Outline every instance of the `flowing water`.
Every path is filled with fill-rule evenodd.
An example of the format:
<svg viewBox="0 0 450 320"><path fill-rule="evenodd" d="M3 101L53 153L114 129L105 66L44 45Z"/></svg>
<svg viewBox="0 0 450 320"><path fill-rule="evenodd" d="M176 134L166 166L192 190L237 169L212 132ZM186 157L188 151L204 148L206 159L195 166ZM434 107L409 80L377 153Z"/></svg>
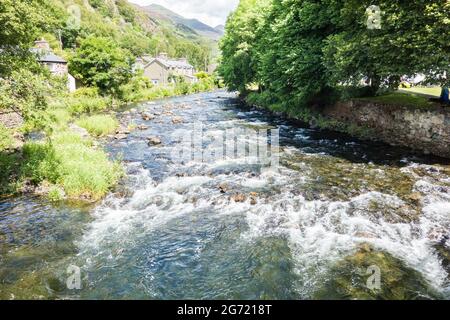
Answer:
<svg viewBox="0 0 450 320"><path fill-rule="evenodd" d="M410 151L382 144L362 142L343 135L308 128L254 109L243 108L233 94L216 92L141 104L137 108L120 114L122 121L148 125L150 129L132 132L125 140L107 142L106 146L112 157L120 157L125 161L127 174L120 187L99 205L51 204L42 199L25 196L0 200L0 298L63 299L311 299L325 298L348 299L354 298L450 299L449 273L450 223L450 168L444 160L418 156ZM229 128L280 128L280 164L269 171L246 163L244 158L206 163L191 161L181 164L172 160L170 155L179 142L173 135L175 131L188 134L193 121L202 121L206 135L215 135ZM66 282L70 265L80 267L82 289L67 289ZM381 287L367 287L371 266L378 268ZM154 121L143 121L138 111L147 111L158 115ZM159 146L147 146L148 136L159 136L163 143ZM182 116L184 123L172 124L172 116ZM235 194L244 195L237 200Z"/></svg>

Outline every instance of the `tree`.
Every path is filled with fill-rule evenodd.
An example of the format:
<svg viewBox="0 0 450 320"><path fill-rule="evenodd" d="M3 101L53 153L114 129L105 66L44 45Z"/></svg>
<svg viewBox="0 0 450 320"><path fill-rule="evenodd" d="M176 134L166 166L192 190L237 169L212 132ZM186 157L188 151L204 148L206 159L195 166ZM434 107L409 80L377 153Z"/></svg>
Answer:
<svg viewBox="0 0 450 320"><path fill-rule="evenodd" d="M237 9L228 18L224 36L220 43L220 47L222 52L222 62L219 68L219 73L223 78L226 85L232 90L246 91L248 85L257 80L257 74L258 62L257 57L258 53L256 49L260 40L257 35L258 26L264 22L264 11L268 11L269 0L241 0Z"/></svg>
<svg viewBox="0 0 450 320"><path fill-rule="evenodd" d="M79 48L69 62L69 68L74 77L80 80L84 85L89 86L98 87L101 92L108 93L117 94L121 85L125 84L132 78L132 69L133 57L128 51L119 47L112 41L106 38L99 38L91 36L83 40Z"/></svg>
<svg viewBox="0 0 450 320"><path fill-rule="evenodd" d="M363 79L368 84L366 92L371 95L377 94L380 88L397 89L402 75L411 76L418 73L425 73L428 83L448 84L450 71L450 43L448 39L450 0L433 0L401 1L379 0L376 7L368 0L351 0L347 1L329 0L241 0L237 9L228 18L225 35L221 43L222 59L219 71L229 89L245 93L250 85L258 85L261 95L268 104L280 104L284 110L304 106L325 104L337 98L340 90L349 86L360 86ZM372 19L378 15L380 21Z"/></svg>
<svg viewBox="0 0 450 320"><path fill-rule="evenodd" d="M57 24L58 18L61 14L48 0L2 0L0 3L0 48L1 52L0 57L0 76L8 76L15 70L32 65L36 68L35 57L30 53L29 49L38 36L43 32L53 30Z"/></svg>
<svg viewBox="0 0 450 320"><path fill-rule="evenodd" d="M450 68L450 44L448 36L450 21L448 14L450 7L450 1L435 0L417 1L394 1L382 0L377 2L377 7L372 7L381 18L378 28L371 28L368 24L370 18L366 13L370 5L369 1L349 0L339 5L339 18L336 22L336 32L327 39L327 44L324 48L325 58L325 64L331 75L332 84L342 83L356 84L363 78L369 79L373 88L372 93L375 94L380 86L397 88L402 75L412 76L418 73L424 73L428 77L427 81L432 83L443 84L448 81L441 76Z"/></svg>

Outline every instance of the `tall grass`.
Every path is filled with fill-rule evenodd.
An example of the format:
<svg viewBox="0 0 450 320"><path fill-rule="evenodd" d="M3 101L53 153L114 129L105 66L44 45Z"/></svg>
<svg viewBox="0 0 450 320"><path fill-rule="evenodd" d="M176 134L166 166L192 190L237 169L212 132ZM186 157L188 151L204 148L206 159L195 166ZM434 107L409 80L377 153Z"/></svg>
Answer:
<svg viewBox="0 0 450 320"><path fill-rule="evenodd" d="M96 150L91 147L91 142L83 139L78 135L68 131L63 131L53 135L49 141L44 143L40 142L29 142L24 145L24 163L21 173L21 179L28 179L35 184L46 182L61 188L69 198L84 198L94 200L101 199L116 184L122 173L120 164L110 161L106 153L100 150Z"/></svg>
<svg viewBox="0 0 450 320"><path fill-rule="evenodd" d="M107 115L95 115L93 116L85 116L76 121L77 125L87 130L90 134L98 137L107 135L114 132L119 125L117 120L111 116Z"/></svg>

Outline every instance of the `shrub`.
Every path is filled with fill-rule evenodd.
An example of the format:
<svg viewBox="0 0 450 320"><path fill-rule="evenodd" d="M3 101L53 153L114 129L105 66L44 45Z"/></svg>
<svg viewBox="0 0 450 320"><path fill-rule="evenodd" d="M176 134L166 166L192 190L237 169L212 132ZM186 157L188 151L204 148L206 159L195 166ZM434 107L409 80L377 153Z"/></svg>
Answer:
<svg viewBox="0 0 450 320"><path fill-rule="evenodd" d="M76 122L76 124L85 129L91 134L95 136L103 136L111 133L115 131L118 126L118 121L111 116L107 115L96 115L88 117L83 117Z"/></svg>
<svg viewBox="0 0 450 320"><path fill-rule="evenodd" d="M76 98L86 97L95 98L99 97L99 92L98 88L94 87L83 87L76 90L76 91L72 93L72 96Z"/></svg>

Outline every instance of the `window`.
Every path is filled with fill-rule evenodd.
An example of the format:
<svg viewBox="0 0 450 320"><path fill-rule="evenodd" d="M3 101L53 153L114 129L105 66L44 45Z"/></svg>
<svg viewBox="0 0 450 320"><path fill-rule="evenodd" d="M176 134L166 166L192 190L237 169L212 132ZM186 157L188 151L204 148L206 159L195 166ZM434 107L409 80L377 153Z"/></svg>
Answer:
<svg viewBox="0 0 450 320"><path fill-rule="evenodd" d="M152 82L155 86L156 85L159 83L159 80L155 79L153 79Z"/></svg>

